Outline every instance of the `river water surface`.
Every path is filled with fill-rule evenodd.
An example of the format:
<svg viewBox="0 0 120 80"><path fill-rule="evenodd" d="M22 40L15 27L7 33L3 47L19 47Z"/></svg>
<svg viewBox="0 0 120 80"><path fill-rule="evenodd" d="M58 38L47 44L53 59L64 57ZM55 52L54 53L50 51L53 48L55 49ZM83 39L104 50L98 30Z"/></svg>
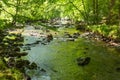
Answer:
<svg viewBox="0 0 120 80"><path fill-rule="evenodd" d="M34 62L40 67L36 70L31 70L33 71L27 70L26 73L29 74L32 78L32 80L119 80L120 78L120 72L116 71L116 69L120 67L120 55L119 51L114 48L108 47L102 42L96 42L91 40L87 40L83 38L79 38L74 41L66 41L61 38L55 38L49 43L42 44L43 42L38 43L36 44L32 44L35 43L37 41L41 41L45 37L47 33L42 33L42 30L38 29L36 29L32 26L28 26L24 28L24 32L22 33L24 37L24 42L25 46L23 46L31 49L25 50L29 53L28 54L25 58L31 61L32 62ZM76 60L76 59L80 57L90 57L91 59L90 63L88 65L84 66L78 66ZM30 45L31 44L33 45Z"/></svg>

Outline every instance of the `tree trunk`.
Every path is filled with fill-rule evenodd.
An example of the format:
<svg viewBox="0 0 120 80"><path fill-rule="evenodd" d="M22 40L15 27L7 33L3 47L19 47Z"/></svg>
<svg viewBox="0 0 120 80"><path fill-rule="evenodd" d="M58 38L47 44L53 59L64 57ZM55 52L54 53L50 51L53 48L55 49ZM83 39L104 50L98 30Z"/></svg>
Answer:
<svg viewBox="0 0 120 80"><path fill-rule="evenodd" d="M119 13L118 11L118 18L119 16L118 21L118 34L117 32L119 39L120 37L120 0L119 1L119 5L118 9Z"/></svg>
<svg viewBox="0 0 120 80"><path fill-rule="evenodd" d="M82 0L82 4L84 9L84 18L86 23L88 23L88 16L85 4L84 0Z"/></svg>
<svg viewBox="0 0 120 80"><path fill-rule="evenodd" d="M99 8L98 4L98 0L96 0L96 24L98 24L99 20L98 21L99 13L98 6Z"/></svg>
<svg viewBox="0 0 120 80"><path fill-rule="evenodd" d="M93 0L93 24L96 24L95 17L96 13L96 9L95 4L96 3L95 0Z"/></svg>
<svg viewBox="0 0 120 80"><path fill-rule="evenodd" d="M20 0L17 0L16 3L15 15L14 15L12 23L14 25L16 25L18 12L19 12Z"/></svg>
<svg viewBox="0 0 120 80"><path fill-rule="evenodd" d="M112 22L112 14L113 14L112 10L115 4L115 0L109 0L108 9L109 10L107 20L107 24L111 24Z"/></svg>
<svg viewBox="0 0 120 80"><path fill-rule="evenodd" d="M94 16L93 20L93 24L98 24L98 18L99 14L98 7L98 0L93 0L93 18Z"/></svg>

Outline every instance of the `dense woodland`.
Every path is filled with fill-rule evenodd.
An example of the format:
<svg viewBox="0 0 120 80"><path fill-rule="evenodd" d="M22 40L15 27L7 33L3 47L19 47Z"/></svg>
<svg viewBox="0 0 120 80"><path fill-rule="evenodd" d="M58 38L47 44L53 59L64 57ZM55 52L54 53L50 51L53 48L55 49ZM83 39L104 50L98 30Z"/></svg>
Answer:
<svg viewBox="0 0 120 80"><path fill-rule="evenodd" d="M120 1L118 0L104 0L106 1L98 0L93 0L89 1L85 0L8 0L3 0L1 1L0 2L0 10L1 16L0 14L1 20L1 26L5 25L5 23L11 23L15 24L17 22L23 23L27 21L28 20L39 20L43 19L45 20L49 20L57 18L62 18L67 17L72 20L76 22L77 21L83 21L87 23L88 24L96 24L94 25L100 24L104 24L104 23L109 25L110 24L117 24L119 23L120 13Z"/></svg>
<svg viewBox="0 0 120 80"><path fill-rule="evenodd" d="M104 24L102 23L109 24L117 24L119 23L120 11L120 7L119 9L120 3L120 1L118 0L104 0L106 1L98 0L93 0L89 1L85 0L51 0L8 0L2 0L1 2L0 0L1 22L3 25L4 23L2 22L10 23L14 23L19 22L23 23L28 20L40 20L42 19L49 20L57 18L62 18L67 17L72 20L77 21L84 21L88 24Z"/></svg>
<svg viewBox="0 0 120 80"><path fill-rule="evenodd" d="M0 28L8 27L11 25L17 25L15 24L20 23L24 24L30 22L38 21L55 23L55 20L65 18L71 20L71 23L76 24L78 25L82 23L82 27L87 26L88 27L94 31L98 32L113 38L117 38L120 31L119 32L120 20L120 0L89 0L91 1L85 0L8 0L1 0L0 3Z"/></svg>

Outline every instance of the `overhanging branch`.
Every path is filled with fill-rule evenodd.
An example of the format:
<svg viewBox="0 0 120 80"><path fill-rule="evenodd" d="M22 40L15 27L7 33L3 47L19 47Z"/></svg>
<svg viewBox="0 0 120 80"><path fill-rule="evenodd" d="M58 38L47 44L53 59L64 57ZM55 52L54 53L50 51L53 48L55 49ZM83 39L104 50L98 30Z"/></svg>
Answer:
<svg viewBox="0 0 120 80"><path fill-rule="evenodd" d="M2 9L2 10L9 14L13 17L14 15L10 13L6 10L3 8Z"/></svg>

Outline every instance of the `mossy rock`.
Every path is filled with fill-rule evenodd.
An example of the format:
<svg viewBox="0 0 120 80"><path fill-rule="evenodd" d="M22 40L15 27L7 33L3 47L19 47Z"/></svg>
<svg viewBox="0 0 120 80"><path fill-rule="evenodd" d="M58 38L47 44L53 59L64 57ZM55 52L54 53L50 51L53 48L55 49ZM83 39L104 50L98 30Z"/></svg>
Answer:
<svg viewBox="0 0 120 80"><path fill-rule="evenodd" d="M38 66L37 65L34 61L32 64L27 67L30 69L37 69Z"/></svg>
<svg viewBox="0 0 120 80"><path fill-rule="evenodd" d="M4 76L5 80L17 80L11 75L4 75L3 78Z"/></svg>
<svg viewBox="0 0 120 80"><path fill-rule="evenodd" d="M28 60L17 60L16 63L16 68L20 68L28 66L30 63Z"/></svg>

